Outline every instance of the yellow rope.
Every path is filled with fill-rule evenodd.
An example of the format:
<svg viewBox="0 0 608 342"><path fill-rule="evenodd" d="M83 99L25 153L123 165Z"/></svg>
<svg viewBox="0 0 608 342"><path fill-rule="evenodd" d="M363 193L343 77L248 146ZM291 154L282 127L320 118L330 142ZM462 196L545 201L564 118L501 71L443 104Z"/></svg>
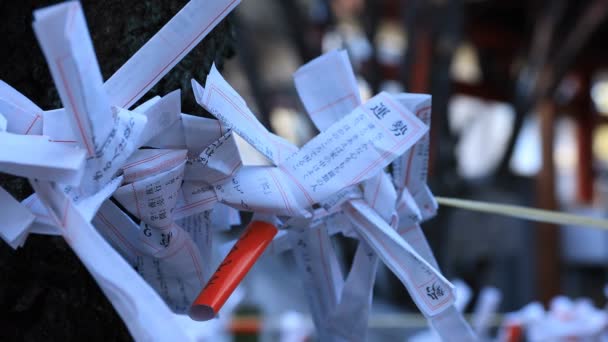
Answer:
<svg viewBox="0 0 608 342"><path fill-rule="evenodd" d="M552 223L560 225L566 225L581 226L598 229L608 230L608 220L560 212L530 208L521 206L489 203L485 202L443 197L436 197L437 202L442 205L480 212L491 213L514 217L534 221Z"/></svg>

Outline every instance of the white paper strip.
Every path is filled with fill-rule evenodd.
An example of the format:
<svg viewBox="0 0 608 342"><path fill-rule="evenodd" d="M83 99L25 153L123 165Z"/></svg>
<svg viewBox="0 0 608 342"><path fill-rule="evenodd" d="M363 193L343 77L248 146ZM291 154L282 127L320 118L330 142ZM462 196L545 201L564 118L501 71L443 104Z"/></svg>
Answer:
<svg viewBox="0 0 608 342"><path fill-rule="evenodd" d="M256 118L240 95L228 84L213 65L206 79L206 88L204 88L194 80L192 80L192 85L197 103L202 106L222 122L222 124L228 128L232 129L267 158L277 166L286 158L297 150L295 146L269 132Z"/></svg>
<svg viewBox="0 0 608 342"><path fill-rule="evenodd" d="M407 152L399 158L393 164L393 175L395 184L398 190L407 187L412 194L416 194L426 183L427 179L430 142L430 136L429 131ZM431 120L431 96L426 94L417 94L403 93L394 96L400 104L412 112L423 122L430 128Z"/></svg>
<svg viewBox="0 0 608 342"><path fill-rule="evenodd" d="M414 301L423 314L430 316L436 315L453 305L455 299L453 286L435 269L429 264L387 224L379 217L377 213L361 200L355 200L346 203L346 211L361 237L365 239L387 266L402 282L407 288Z"/></svg>
<svg viewBox="0 0 608 342"><path fill-rule="evenodd" d="M194 181L202 181L211 184L220 184L225 182L235 175L243 164L240 153L233 135L232 131L228 131L207 146L197 155L190 154L186 167L184 179ZM189 144L189 152L191 151Z"/></svg>
<svg viewBox="0 0 608 342"><path fill-rule="evenodd" d="M172 226L174 208L178 200L178 192L182 183L185 161L174 168L162 173L122 186L114 193L114 197L132 214L139 218L144 222L153 227L157 227L163 229Z"/></svg>
<svg viewBox="0 0 608 342"><path fill-rule="evenodd" d="M186 143L184 134L183 117L187 114L181 114L179 120L177 120L172 124L165 128L162 132L145 143L144 146L156 148L167 149L186 149Z"/></svg>
<svg viewBox="0 0 608 342"><path fill-rule="evenodd" d="M67 2L34 11L34 30L49 66L55 84L63 104L71 119L72 129L80 146L86 150L89 157L96 155L97 150L101 150L113 127L112 111L106 93L103 88L103 81L81 6L79 2Z"/></svg>
<svg viewBox="0 0 608 342"><path fill-rule="evenodd" d="M300 224L296 223L289 228L288 233L295 259L304 286L315 324L318 330L318 336L321 341L333 341L330 316L337 303L337 296L341 290L340 286L342 282L341 275L332 271L332 263L331 258L335 256L326 228L322 225L309 228L308 221L302 220Z"/></svg>
<svg viewBox="0 0 608 342"><path fill-rule="evenodd" d="M125 258L137 271L159 294L174 311L180 313L185 313L205 282L205 273L210 274L210 259L202 259L190 235L181 228L175 224L162 230L155 229L144 224L138 226L127 217L117 206L110 202L105 202L93 222L98 229L104 236Z"/></svg>
<svg viewBox="0 0 608 342"><path fill-rule="evenodd" d="M358 84L346 51L334 51L324 54L301 67L293 74L294 82L299 96L310 117L319 130L323 131L349 113L361 103Z"/></svg>
<svg viewBox="0 0 608 342"><path fill-rule="evenodd" d="M220 121L214 119L204 118L186 114L181 115L183 130L183 134L187 148L191 157L197 156L207 148L210 144L219 139L228 132L227 128L223 127Z"/></svg>
<svg viewBox="0 0 608 342"><path fill-rule="evenodd" d="M288 158L281 168L289 177L292 182L292 189L299 202L311 205L332 195L344 188L361 182L373 176L413 145L426 131L427 127L410 112L398 104L387 93L381 93L353 111L311 140L297 152Z"/></svg>
<svg viewBox="0 0 608 342"><path fill-rule="evenodd" d="M49 137L49 141L76 148L79 144L71 128L71 124L70 119L64 108L53 110L43 112L43 116L42 125L43 125L42 134Z"/></svg>
<svg viewBox="0 0 608 342"><path fill-rule="evenodd" d="M217 204L218 199L213 187L204 182L199 182L185 181L182 185L181 189L178 195L178 200L173 215L176 220L210 210Z"/></svg>
<svg viewBox="0 0 608 342"><path fill-rule="evenodd" d="M112 104L124 108L129 108L138 100L167 73L189 52L229 13L239 4L241 0L192 0L185 5L172 19L123 65L104 85Z"/></svg>
<svg viewBox="0 0 608 342"><path fill-rule="evenodd" d="M373 295L373 291L378 265L378 257L366 241L361 240L356 250L352 265L341 292L339 302L331 316L331 326L334 333L348 341L367 341L368 321L371 310Z"/></svg>
<svg viewBox="0 0 608 342"><path fill-rule="evenodd" d="M8 124L6 119L0 112L0 132L5 132L7 129L7 124Z"/></svg>
<svg viewBox="0 0 608 342"><path fill-rule="evenodd" d="M188 336L184 334L173 313L160 297L108 242L102 237L90 223L83 218L68 198L64 196L60 190L47 183L32 181L32 185L46 206L53 209L51 215L55 218L66 240L100 286L119 314L135 340L153 340L162 341L187 340Z"/></svg>
<svg viewBox="0 0 608 342"><path fill-rule="evenodd" d="M29 136L0 132L0 144L3 148L0 149L0 169L4 172L23 177L54 181L64 184L79 185L83 176L83 167L85 160L85 153L83 150L61 144L54 143L49 141L48 137L40 136Z"/></svg>
<svg viewBox="0 0 608 342"><path fill-rule="evenodd" d="M141 149L134 152L122 167L124 179L125 183L130 183L145 179L167 171L185 163L187 152L186 150L162 149Z"/></svg>
<svg viewBox="0 0 608 342"><path fill-rule="evenodd" d="M156 101L148 107L140 108L135 111L145 115L147 118L147 123L140 137L137 146L144 146L153 138L166 130L166 128L179 121L181 112L181 94L180 90L175 90Z"/></svg>
<svg viewBox="0 0 608 342"><path fill-rule="evenodd" d="M213 245L213 230L217 228L212 220L212 212L215 210L210 210L192 215L175 221L185 231L189 234L193 241L195 243L203 261L201 265L201 270L202 276L205 281L210 278L211 275L214 270L212 261L213 257L212 249Z"/></svg>
<svg viewBox="0 0 608 342"><path fill-rule="evenodd" d="M310 216L310 213L295 199L290 190L289 185L289 180L278 168L270 166L243 166L236 174L233 178L222 184L217 184L214 188L218 198L222 202L240 210L251 211L268 214L273 214L278 216L303 217Z"/></svg>
<svg viewBox="0 0 608 342"><path fill-rule="evenodd" d="M69 2L52 6L34 12L34 30L43 51L61 99L70 120L75 139L88 155L83 182L83 194L89 195L104 187L115 175L121 165L136 148L147 120L146 116L111 106L103 86L101 75L81 6L79 2Z"/></svg>
<svg viewBox="0 0 608 342"><path fill-rule="evenodd" d="M0 113L8 120L6 130L11 133L29 135L38 135L42 134L42 116L43 110L36 105L26 97L16 90L4 82L0 80Z"/></svg>
<svg viewBox="0 0 608 342"><path fill-rule="evenodd" d="M28 227L34 222L35 216L22 204L13 198L10 194L0 187L0 217L2 217L2 223L0 226L0 236L14 249L21 246L27 235Z"/></svg>
<svg viewBox="0 0 608 342"><path fill-rule="evenodd" d="M468 323L464 319L461 313L457 310L453 304L444 311L438 315L427 318L431 326L443 341L450 341L475 342L479 340L473 332Z"/></svg>

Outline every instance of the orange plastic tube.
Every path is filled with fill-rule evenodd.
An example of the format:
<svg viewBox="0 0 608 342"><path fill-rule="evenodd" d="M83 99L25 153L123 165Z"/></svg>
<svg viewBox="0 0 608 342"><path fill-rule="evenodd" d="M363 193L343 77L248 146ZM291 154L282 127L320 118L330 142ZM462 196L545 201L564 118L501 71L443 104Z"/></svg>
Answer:
<svg viewBox="0 0 608 342"><path fill-rule="evenodd" d="M269 223L261 221L253 221L247 228L220 265L201 292L192 305L189 312L189 316L194 320L203 321L209 320L217 316L219 311L229 297L270 243L278 231L276 227Z"/></svg>

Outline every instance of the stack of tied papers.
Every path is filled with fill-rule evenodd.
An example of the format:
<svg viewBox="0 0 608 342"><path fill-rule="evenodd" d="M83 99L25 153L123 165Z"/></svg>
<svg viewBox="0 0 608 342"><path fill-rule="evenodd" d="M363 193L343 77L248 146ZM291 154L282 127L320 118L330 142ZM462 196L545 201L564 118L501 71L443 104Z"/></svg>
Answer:
<svg viewBox="0 0 608 342"><path fill-rule="evenodd" d="M8 219L0 231L1 237L15 249L23 244L30 233L62 235L93 276L137 340L196 340L214 337L225 327L228 314L204 323L192 320L213 318L239 281L218 276L228 268L245 274L266 247L277 256L287 251L294 254L319 338L324 341L365 341L376 271L381 261L397 276L438 335L464 341L476 339L455 305L455 287L443 277L419 224L435 215L438 205L426 184L432 97L422 94L378 94L364 102L361 98L353 71L345 51L332 51L299 68L293 77L300 99L320 133L300 148L267 130L213 65L204 86L192 79L192 90L198 103L217 119L208 119L181 113L180 90L150 99L137 107L132 106L239 3L235 0L192 0L110 78L103 81L80 4L68 2L35 11L33 26L64 107L45 111L5 83L0 83L0 143L8 148L0 150L0 171L28 178L36 193L20 203L0 188L0 212ZM254 229L247 230L214 275L214 233L241 224L239 211L253 212L255 219L280 229L279 235L269 234L258 244L250 243ZM332 233L359 240L349 274L343 275L330 240ZM209 317L198 317L195 298L211 286L223 298ZM263 162L248 164L236 136L247 143ZM229 313L239 299L238 289L221 311Z"/></svg>

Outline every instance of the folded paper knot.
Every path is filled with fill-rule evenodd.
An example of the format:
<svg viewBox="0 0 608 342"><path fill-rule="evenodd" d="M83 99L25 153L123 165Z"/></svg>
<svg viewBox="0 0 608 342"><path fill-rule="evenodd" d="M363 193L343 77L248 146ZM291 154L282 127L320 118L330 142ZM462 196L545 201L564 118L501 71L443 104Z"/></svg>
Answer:
<svg viewBox="0 0 608 342"><path fill-rule="evenodd" d="M352 325L353 319L364 322L369 311L377 261L376 255L401 279L421 310L431 321L442 315L451 317L450 322L461 328L463 339L474 339L467 324L452 307L455 299L453 287L440 273L419 224L435 214L437 205L426 184L429 141L427 125L430 121L430 96L414 94L390 95L382 92L362 104L353 70L344 52L330 52L301 67L294 75L296 89L310 117L321 133L298 150L265 129L236 92L213 67L204 88L192 80L196 101L261 153L270 165L243 167L230 182L215 189L218 197L239 209L278 215L284 219L287 233L280 235L273 245L274 250L292 249L304 281L312 293L308 298L315 322L322 340L330 340L337 336L353 340L365 339L366 324ZM359 238L360 242L351 270L345 282L338 268L328 237L335 231ZM393 166L392 178L382 171L389 163ZM339 229L329 228L328 222L338 223ZM241 199L240 206L233 198Z"/></svg>

